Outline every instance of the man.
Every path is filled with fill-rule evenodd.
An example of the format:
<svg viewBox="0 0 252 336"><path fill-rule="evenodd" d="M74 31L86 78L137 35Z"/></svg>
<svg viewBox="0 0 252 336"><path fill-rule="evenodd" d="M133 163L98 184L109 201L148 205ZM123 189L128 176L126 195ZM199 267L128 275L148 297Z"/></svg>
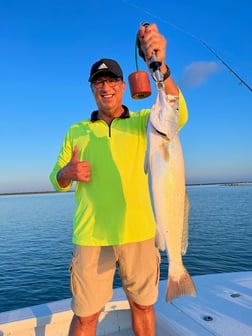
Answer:
<svg viewBox="0 0 252 336"><path fill-rule="evenodd" d="M57 191L66 191L70 189L73 181L76 181L76 209L74 218L73 235L74 250L71 267L72 308L74 315L68 336L95 336L98 319L102 308L112 296L114 272L117 264L124 289L130 304L132 315L132 328L136 336L155 336L155 314L153 305L157 299L160 257L154 241L155 231L155 223L149 198L147 177L144 173L144 159L146 144L146 126L150 110L142 110L137 113L130 112L122 103L126 84L123 79L123 73L118 63L110 59L101 59L92 66L89 79L98 110L93 112L90 119L73 125L68 131L56 164L50 176L52 182ZM157 60L161 62L160 70L164 74L165 92L173 99L180 99L180 123L180 127L187 121L187 111L183 98L171 77L165 62L166 40L159 32L155 24L140 27L139 32L140 47L146 60L150 59L155 49Z"/></svg>

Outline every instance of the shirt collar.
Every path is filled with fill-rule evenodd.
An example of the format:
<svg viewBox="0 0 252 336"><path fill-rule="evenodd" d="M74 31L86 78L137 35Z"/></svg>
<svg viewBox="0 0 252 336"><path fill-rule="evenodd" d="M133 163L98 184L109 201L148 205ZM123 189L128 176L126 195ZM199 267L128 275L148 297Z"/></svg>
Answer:
<svg viewBox="0 0 252 336"><path fill-rule="evenodd" d="M127 106L123 105L122 106L124 110L120 116L119 118L123 119L125 118L129 118L130 116L129 110ZM99 121L98 114L98 110L93 111L91 114L91 118L89 119L93 122L97 121L98 119Z"/></svg>

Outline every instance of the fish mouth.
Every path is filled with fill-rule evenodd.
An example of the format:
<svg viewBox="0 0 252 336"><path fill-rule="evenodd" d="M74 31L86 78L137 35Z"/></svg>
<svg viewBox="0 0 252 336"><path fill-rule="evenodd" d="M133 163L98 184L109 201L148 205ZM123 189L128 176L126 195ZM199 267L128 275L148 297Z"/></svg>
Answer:
<svg viewBox="0 0 252 336"><path fill-rule="evenodd" d="M167 135L167 134L162 132L155 128L154 127L155 132L156 132L160 135L164 137L168 136Z"/></svg>

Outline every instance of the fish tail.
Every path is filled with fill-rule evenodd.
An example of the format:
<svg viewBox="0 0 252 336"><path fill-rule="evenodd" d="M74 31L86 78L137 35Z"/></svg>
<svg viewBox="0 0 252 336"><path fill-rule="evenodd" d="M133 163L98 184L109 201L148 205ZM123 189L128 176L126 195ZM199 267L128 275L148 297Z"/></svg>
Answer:
<svg viewBox="0 0 252 336"><path fill-rule="evenodd" d="M196 296L197 292L193 281L191 277L185 268L179 279L175 279L169 273L168 282L168 283L166 291L166 302L172 301L172 300L181 296Z"/></svg>

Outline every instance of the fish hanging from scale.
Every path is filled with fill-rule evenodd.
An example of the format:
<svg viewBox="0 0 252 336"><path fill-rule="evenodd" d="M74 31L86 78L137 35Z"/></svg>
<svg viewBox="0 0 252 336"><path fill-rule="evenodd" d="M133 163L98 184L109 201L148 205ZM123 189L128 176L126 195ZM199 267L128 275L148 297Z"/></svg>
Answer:
<svg viewBox="0 0 252 336"><path fill-rule="evenodd" d="M197 292L195 286L191 277L183 264L182 255L186 254L188 243L188 222L190 205L185 185L185 178L183 154L178 132L179 108L179 103L178 98L170 97L166 95L164 87L164 79L160 69L161 63L157 61L155 51L153 51L151 59L146 60L141 48L141 44L137 34L135 53L138 47L139 55L144 59L151 70L158 90L156 100L152 107L149 119L147 125L147 145L144 166L145 173L148 174L149 191L153 211L156 223L156 246L161 250L166 250L169 263L167 288L166 293L166 301L168 302L183 295L196 296ZM133 73L129 76L129 81L132 98L137 99L145 98L152 94L147 74L142 71L138 71L138 64L137 71ZM143 23L143 26L148 27L149 23Z"/></svg>
<svg viewBox="0 0 252 336"><path fill-rule="evenodd" d="M166 292L166 301L168 302L183 295L196 296L196 289L192 279L183 264L182 256L186 253L188 242L188 225L189 201L185 186L185 179L183 153L178 133L178 101L168 103L164 88L158 88L157 98L151 110L150 116L147 127L147 144L144 169L148 176L150 197L156 222L156 245L161 250L166 250L169 263L167 291Z"/></svg>

